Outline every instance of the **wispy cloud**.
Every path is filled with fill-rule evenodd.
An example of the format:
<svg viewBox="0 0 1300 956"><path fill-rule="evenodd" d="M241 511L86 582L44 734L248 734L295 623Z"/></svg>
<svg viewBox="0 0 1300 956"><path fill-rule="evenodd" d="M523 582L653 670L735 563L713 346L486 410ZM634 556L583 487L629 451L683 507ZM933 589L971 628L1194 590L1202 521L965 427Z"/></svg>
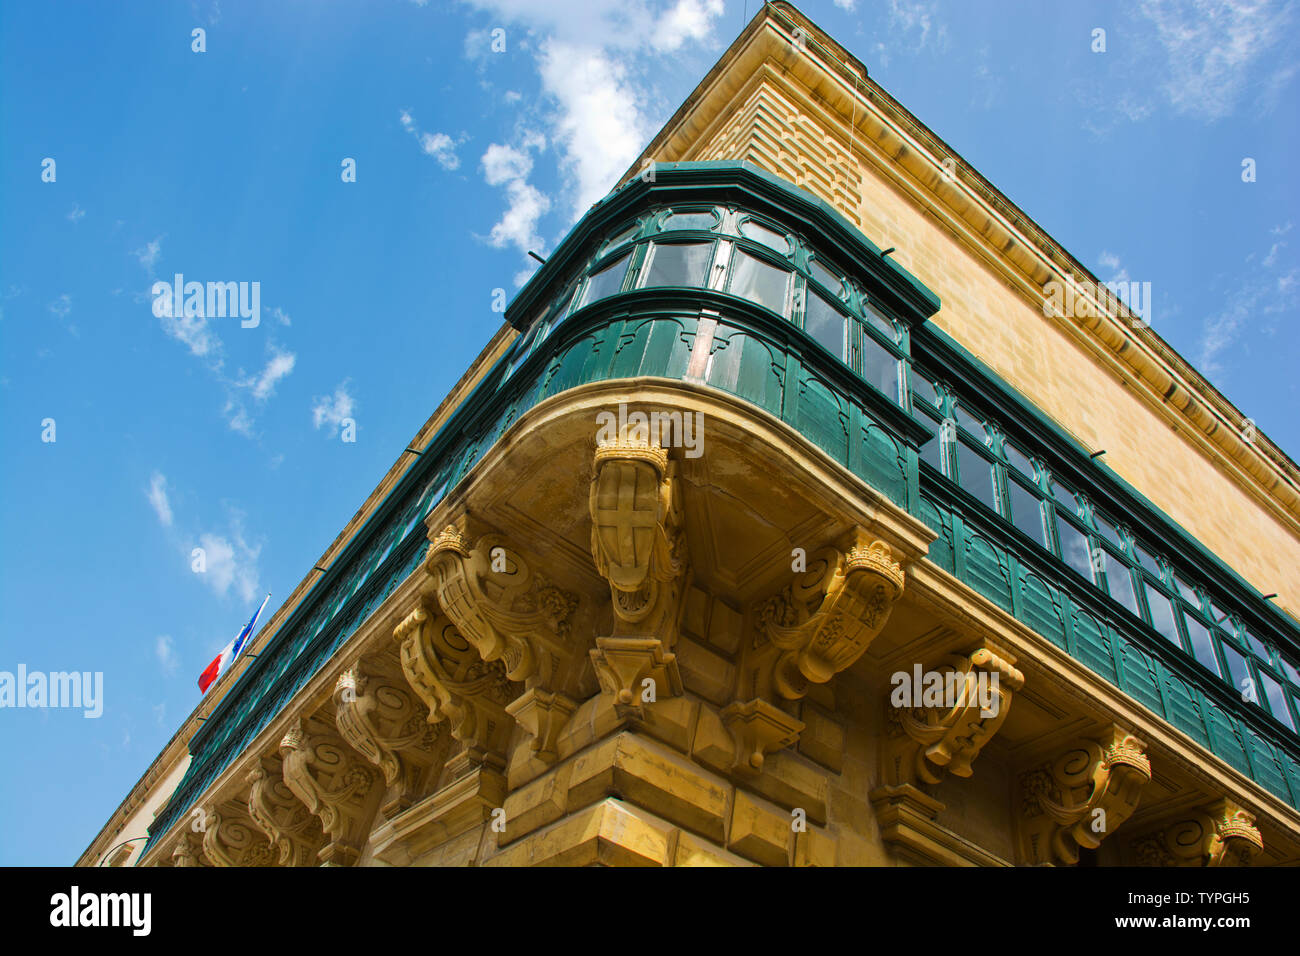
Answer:
<svg viewBox="0 0 1300 956"><path fill-rule="evenodd" d="M1243 276L1227 297L1225 307L1207 317L1204 321L1200 340L1197 364L1201 372L1209 376L1218 376L1228 371L1227 354L1235 347L1243 342L1246 331L1253 327L1266 334L1272 334L1276 316L1294 307L1295 292L1300 281L1300 267L1279 268L1285 243L1279 240L1270 244L1269 252L1255 265L1257 253L1253 252L1245 258ZM1290 221L1270 230L1270 235L1280 237L1291 229Z"/></svg>
<svg viewBox="0 0 1300 956"><path fill-rule="evenodd" d="M355 407L355 399L348 391L349 380L345 380L336 387L332 396L319 396L314 401L312 411L313 426L317 429L327 427L332 435L337 435L345 419L352 418Z"/></svg>
<svg viewBox="0 0 1300 956"><path fill-rule="evenodd" d="M149 488L146 495L161 525L165 528L172 528L174 517L166 488L167 480L162 473L155 471L151 476Z"/></svg>
<svg viewBox="0 0 1300 956"><path fill-rule="evenodd" d="M224 598L233 590L236 596L246 604L258 594L259 573L257 563L261 545L250 545L243 536L241 516L235 514L229 534L205 533L198 536L199 546L203 548L206 568L200 576L208 587L217 595Z"/></svg>
<svg viewBox="0 0 1300 956"><path fill-rule="evenodd" d="M174 676L179 667L179 660L176 655L172 638L168 635L161 635L156 638L155 645L155 656L164 675L169 677Z"/></svg>
<svg viewBox="0 0 1300 956"><path fill-rule="evenodd" d="M74 202L72 210L64 217L69 221L75 223L79 222L85 216L85 212L78 204Z"/></svg>
<svg viewBox="0 0 1300 956"><path fill-rule="evenodd" d="M270 356L260 372L248 375L240 374L227 383L227 400L223 409L229 428L248 437L254 437L254 416L249 407L249 400L256 406L264 405L274 394L277 384L292 372L296 364L296 354L282 349L273 343L268 343L267 348Z"/></svg>
<svg viewBox="0 0 1300 956"><path fill-rule="evenodd" d="M540 219L550 208L550 199L527 180L534 164L529 150L545 148L545 139L539 134L529 133L524 136L522 148L501 144L490 144L480 163L487 185L503 187L507 193L508 205L501 218L491 229L488 240L493 247L502 248L512 245L522 253L544 248L538 229Z"/></svg>
<svg viewBox="0 0 1300 956"><path fill-rule="evenodd" d="M147 242L144 246L134 250L131 254L135 256L140 265L152 276L154 272L154 268L161 254L161 243L163 236Z"/></svg>
<svg viewBox="0 0 1300 956"><path fill-rule="evenodd" d="M432 133L421 131L409 110L402 110L399 115L399 119L404 129L416 139L422 151L434 159L446 170L456 170L461 162L455 150L468 138L463 135L455 140L448 134L441 132Z"/></svg>

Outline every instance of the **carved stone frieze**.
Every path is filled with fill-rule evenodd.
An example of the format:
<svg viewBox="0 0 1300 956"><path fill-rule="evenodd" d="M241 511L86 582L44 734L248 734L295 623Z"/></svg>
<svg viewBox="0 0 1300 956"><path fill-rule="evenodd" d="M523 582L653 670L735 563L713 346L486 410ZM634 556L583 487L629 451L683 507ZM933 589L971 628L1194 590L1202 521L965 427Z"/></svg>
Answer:
<svg viewBox="0 0 1300 956"><path fill-rule="evenodd" d="M1102 738L1079 741L1051 761L1020 776L1021 814L1019 821L1021 851L1025 862L1033 864L1072 865L1078 862L1080 847L1094 849L1134 813L1143 786L1151 780L1151 769L1143 741L1114 724Z"/></svg>
<svg viewBox="0 0 1300 956"><path fill-rule="evenodd" d="M1263 849L1263 841L1252 814L1230 800L1224 799L1182 815L1160 829L1135 840L1133 844L1134 857L1139 865L1152 866L1218 867L1249 866Z"/></svg>

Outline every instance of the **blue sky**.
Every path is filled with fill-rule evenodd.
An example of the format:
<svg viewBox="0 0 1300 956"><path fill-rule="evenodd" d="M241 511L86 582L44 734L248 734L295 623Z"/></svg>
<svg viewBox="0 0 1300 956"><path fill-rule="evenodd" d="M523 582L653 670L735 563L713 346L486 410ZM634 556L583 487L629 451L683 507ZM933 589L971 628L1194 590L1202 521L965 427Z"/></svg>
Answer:
<svg viewBox="0 0 1300 956"><path fill-rule="evenodd" d="M271 590L268 616L295 587L502 321L491 305L496 288L512 296L531 270L530 248L545 254L631 162L755 11L756 0L373 2L11 3L0 8L0 671L103 671L103 716L92 720L73 710L1 710L0 863L72 863L199 699L195 678ZM1295 3L816 1L801 7L868 66L870 74L1099 276L1152 283L1152 326L1293 457L1300 448L1295 370L1300 199L1297 176L1300 13ZM183 320L154 315L151 285L181 272L188 280L260 282L260 322L246 329L236 317ZM190 570L193 547L207 552L206 573ZM343 159L356 160L356 182L341 181ZM1092 52L1094 28L1106 30L1106 52ZM1256 181L1242 182L1242 159L1255 160ZM356 442L341 441L343 419L356 422ZM205 29L206 52L192 51L194 28ZM54 159L55 181L42 181L43 159Z"/></svg>

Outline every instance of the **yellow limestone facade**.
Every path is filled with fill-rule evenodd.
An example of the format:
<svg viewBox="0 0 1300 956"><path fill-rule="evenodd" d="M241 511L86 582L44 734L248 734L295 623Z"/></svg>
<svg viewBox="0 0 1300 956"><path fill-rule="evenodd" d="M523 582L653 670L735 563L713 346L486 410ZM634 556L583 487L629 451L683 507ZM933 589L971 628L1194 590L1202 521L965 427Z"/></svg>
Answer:
<svg viewBox="0 0 1300 956"><path fill-rule="evenodd" d="M192 810L148 848L139 839L186 768L186 740L241 672L226 675L83 855L81 865L738 865L1274 865L1300 862L1300 813L925 557L936 533L771 414L690 378L601 381L562 391L523 413L426 520L428 549L414 571L201 794ZM1096 319L1048 318L1043 287L1087 272L867 76L865 69L792 6L765 5L627 175L662 162L744 159L824 199L938 294L944 306L932 319L1057 422L1258 589L1300 611L1300 497L1294 465L1259 433L1248 438L1240 415L1154 334L1121 314ZM702 414L708 426L704 455L691 458L625 432L598 443L598 414L619 405ZM891 708L890 675L916 665L971 681L998 675L998 708L990 717L977 706ZM419 451L515 337L504 327L411 444ZM327 568L412 463L407 455L393 468L319 564ZM271 636L310 588L311 576L261 633Z"/></svg>

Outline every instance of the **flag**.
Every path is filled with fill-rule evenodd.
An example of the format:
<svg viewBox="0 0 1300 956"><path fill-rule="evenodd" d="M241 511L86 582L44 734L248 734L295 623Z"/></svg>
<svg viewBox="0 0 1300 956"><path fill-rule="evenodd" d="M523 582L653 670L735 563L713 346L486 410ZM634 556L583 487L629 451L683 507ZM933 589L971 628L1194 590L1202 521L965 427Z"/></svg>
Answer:
<svg viewBox="0 0 1300 956"><path fill-rule="evenodd" d="M221 653L211 662L198 679L198 686L204 694L207 690L238 656L248 642L252 635L257 622L270 597L269 592L261 605L235 639L223 649Z"/></svg>

